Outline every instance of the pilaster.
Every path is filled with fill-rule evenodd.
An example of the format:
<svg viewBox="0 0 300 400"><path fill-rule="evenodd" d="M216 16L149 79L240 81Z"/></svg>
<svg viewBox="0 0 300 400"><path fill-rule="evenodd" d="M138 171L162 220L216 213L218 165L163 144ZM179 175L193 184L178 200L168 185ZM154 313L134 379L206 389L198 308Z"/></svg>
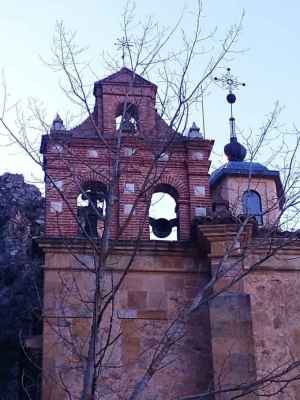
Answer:
<svg viewBox="0 0 300 400"><path fill-rule="evenodd" d="M246 226L242 233L241 227L232 224L224 225L219 225L200 225L197 229L203 239L208 241L210 249L208 256L210 262L212 281L216 278L209 296L209 308L214 384L216 394L214 400L225 400L230 399L235 395L243 393L241 386L247 386L256 380L255 350L254 345L251 310L251 298L244 290L243 280L238 278L243 274L243 252L251 236L251 226ZM254 395L244 390L245 394L242 399L251 400Z"/></svg>

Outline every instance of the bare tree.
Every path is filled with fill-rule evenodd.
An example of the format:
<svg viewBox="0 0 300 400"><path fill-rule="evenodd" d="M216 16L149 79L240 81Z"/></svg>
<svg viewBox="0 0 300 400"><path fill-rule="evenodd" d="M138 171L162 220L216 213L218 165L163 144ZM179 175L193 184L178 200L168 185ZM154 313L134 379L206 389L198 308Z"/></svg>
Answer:
<svg viewBox="0 0 300 400"><path fill-rule="evenodd" d="M136 360L135 379L128 379L125 369L130 369L130 361L121 365L116 355L125 334L120 327L117 306L129 273L133 268L141 246L144 231L148 228L148 215L154 188L160 183L168 164L168 160L162 165L161 161L166 153L172 158L179 132L182 138L188 124L191 111L199 102L214 72L233 51L241 29L241 23L229 29L218 50L212 54L196 79L191 78L193 66L208 58L205 46L216 33L202 33L203 4L198 0L194 15L193 30L190 36L181 30L182 15L173 28L161 29L151 17L144 24L136 24L133 5L129 2L122 16L122 62L129 66L131 77L123 97L122 107L118 111L119 125L113 138L109 139L97 121L90 99L90 85L85 82L85 75L91 67L83 61L84 49L77 46L74 33L68 32L61 21L57 24L52 47L52 60L47 64L64 76L62 88L67 97L86 115L89 128L95 132L99 145L109 161L106 169L101 170L67 147L68 139L60 140L53 160L64 170L67 181L80 195L79 213L75 211L67 192L44 165L47 190L55 192L76 223L81 236L85 241L86 259L66 237L61 244L69 253L77 267L87 273L83 287L82 276L76 269L67 274L59 270L56 291L49 304L45 304L46 322L52 331L61 353L58 357L65 361L55 366L56 374L50 377L68 399L90 400L103 397L137 399L145 398L145 390L160 372L172 367L190 334L190 322L198 318L199 314L224 293L230 293L254 271L297 240L297 231L283 235L279 230L282 213L297 212L299 195L296 189L297 177L293 174L298 146L298 137L293 153L286 152L284 190L279 201L282 207L267 229L258 229L252 215L245 215L226 208L209 216L196 219L193 240L196 253L205 244L202 256L212 267L210 279L201 283L191 299L178 300L171 319L161 323L143 322L126 335L132 335L153 330L156 337L141 349ZM150 137L140 132L148 152L152 157L141 174L141 182L127 216L116 231L114 216L119 199L119 184L127 173L122 154L126 141L126 132L138 129L130 98L137 75L159 82L157 112L161 133L158 137ZM211 398L218 395L233 399L251 395L271 397L280 392L298 379L299 360L293 361L246 382L236 382L229 387L222 381L231 371L224 368L219 371L219 382L212 378L207 390L184 399ZM42 167L43 162L28 140L32 118L42 131L49 128L37 103L31 103L31 115L27 118L17 109L19 133L6 122L7 98L4 89L4 105L0 121L5 131L25 150L32 160ZM123 268L116 269L114 254L135 217L135 212L140 214L136 234L127 249L127 256ZM209 259L210 231L215 225L228 225L222 254ZM256 145L250 147L251 164L274 126L278 112L276 108L262 129ZM87 317L85 331L80 331L81 327L70 323L71 304ZM78 174L78 165L89 175L106 184L90 186L83 183ZM114 57L105 55L106 64L114 70L120 67ZM278 209L278 198L263 211L267 215ZM180 33L183 45L168 49L173 40L177 40ZM58 209L56 230L64 235ZM253 177L250 170L247 180L248 190L252 187ZM59 117L57 131L64 129ZM264 250L257 256L255 252L259 246ZM146 204L140 213L140 204ZM63 155L59 146L65 147ZM242 198L236 198L238 204Z"/></svg>

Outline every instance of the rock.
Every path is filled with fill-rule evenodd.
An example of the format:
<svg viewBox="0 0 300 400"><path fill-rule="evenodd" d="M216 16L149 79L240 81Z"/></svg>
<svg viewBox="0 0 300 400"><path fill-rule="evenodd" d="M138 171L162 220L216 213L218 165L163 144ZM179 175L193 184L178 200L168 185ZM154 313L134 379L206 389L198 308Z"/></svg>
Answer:
<svg viewBox="0 0 300 400"><path fill-rule="evenodd" d="M22 369L24 357L21 343L28 338L41 333L41 306L38 294L42 286L42 255L37 246L33 246L33 237L42 235L44 224L44 201L39 190L34 186L25 183L23 176L6 173L0 177L0 352L6 356L0 358L0 393L6 393L5 400L17 399L20 389L19 384L20 374L25 373Z"/></svg>

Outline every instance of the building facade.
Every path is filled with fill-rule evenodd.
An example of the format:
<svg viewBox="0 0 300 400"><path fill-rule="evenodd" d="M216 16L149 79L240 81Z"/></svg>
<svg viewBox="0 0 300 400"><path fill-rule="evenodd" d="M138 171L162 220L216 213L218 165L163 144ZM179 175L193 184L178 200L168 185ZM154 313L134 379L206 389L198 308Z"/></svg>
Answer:
<svg viewBox="0 0 300 400"><path fill-rule="evenodd" d="M49 133L43 136L41 150L43 154L46 190L46 233L40 243L45 255L44 282L43 371L43 400L79 399L84 382L94 317L98 318L95 354L97 377L97 399L133 399L138 390L141 399L182 399L196 395L206 399L230 399L243 393L246 399L256 398L258 389L281 400L280 382L258 387L258 383L269 374L280 371L297 358L300 329L297 305L288 301L288 292L296 294L300 283L297 257L300 249L297 240L280 237L276 229L284 199L279 173L258 164L244 161L245 153L235 137L226 148L228 163L209 176L210 159L213 141L204 139L195 124L186 135L179 134L172 125L166 123L156 109L157 86L124 67L116 73L94 84L95 108L81 125L67 131L58 115ZM151 216L151 205L159 195L173 200L162 211L162 217ZM296 400L297 385L292 381L284 391Z"/></svg>

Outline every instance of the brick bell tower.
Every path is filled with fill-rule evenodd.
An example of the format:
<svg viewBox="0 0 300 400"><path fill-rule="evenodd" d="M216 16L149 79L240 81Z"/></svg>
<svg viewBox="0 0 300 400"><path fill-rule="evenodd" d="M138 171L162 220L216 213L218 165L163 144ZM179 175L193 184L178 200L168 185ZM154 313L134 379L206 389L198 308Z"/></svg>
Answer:
<svg viewBox="0 0 300 400"><path fill-rule="evenodd" d="M63 334L78 341L88 336L90 315L85 304L90 304L95 280L93 273L95 248L101 237L106 216L106 199L110 187L116 147L121 128L120 168L114 197L110 238L113 244L109 260L106 284L117 280L124 270L139 238L138 252L114 300L114 329L121 334L110 356L114 367L106 372L103 384L108 392L112 386L124 399L141 374L141 353L146 366L149 348L161 339L161 332L176 316L177 310L191 302L199 286L209 280L207 261L196 256L190 240L192 223L195 216L205 216L212 206L208 183L209 156L214 142L203 138L195 123L185 136L171 129L155 110L157 86L124 67L116 73L94 84L95 108L89 117L74 129L66 130L60 117L56 116L49 133L42 137L41 151L43 155L46 187L46 235L39 243L45 254L44 282L43 385L43 399L65 400L65 389L61 383L61 375L76 399L80 390L82 374L77 376L76 348L70 356L62 340ZM176 362L165 372L161 370L149 388L152 397L160 399L192 394L199 390L206 390L212 380L208 309L206 304L195 317L197 321L187 326L186 347L176 347ZM164 208L160 218L149 216L149 201L158 192L172 196L175 217L170 218ZM168 241L154 240L150 236L151 226L157 240L163 238ZM174 236L168 242L169 232Z"/></svg>
<svg viewBox="0 0 300 400"><path fill-rule="evenodd" d="M77 127L66 131L59 116L54 120L49 134L43 136L41 148L44 158L47 208L46 217L46 235L50 237L79 237L84 226L89 233L93 229L100 237L105 213L105 197L109 188L115 154L117 129L122 129L120 168L117 193L113 208L111 238L135 239L142 230L142 239L149 240L148 205L152 193L161 192L171 195L176 203L176 218L172 222L177 228L177 239L182 240L190 239L191 222L195 216L205 216L211 204L208 182L209 156L214 142L204 139L194 123L186 137L169 128L166 122L160 116L155 109L157 86L124 67L116 73L96 82L94 86L95 105L93 113ZM158 222L151 218L150 222L161 238L171 228L164 218ZM93 211L98 222L92 221ZM126 229L121 228L126 224Z"/></svg>

